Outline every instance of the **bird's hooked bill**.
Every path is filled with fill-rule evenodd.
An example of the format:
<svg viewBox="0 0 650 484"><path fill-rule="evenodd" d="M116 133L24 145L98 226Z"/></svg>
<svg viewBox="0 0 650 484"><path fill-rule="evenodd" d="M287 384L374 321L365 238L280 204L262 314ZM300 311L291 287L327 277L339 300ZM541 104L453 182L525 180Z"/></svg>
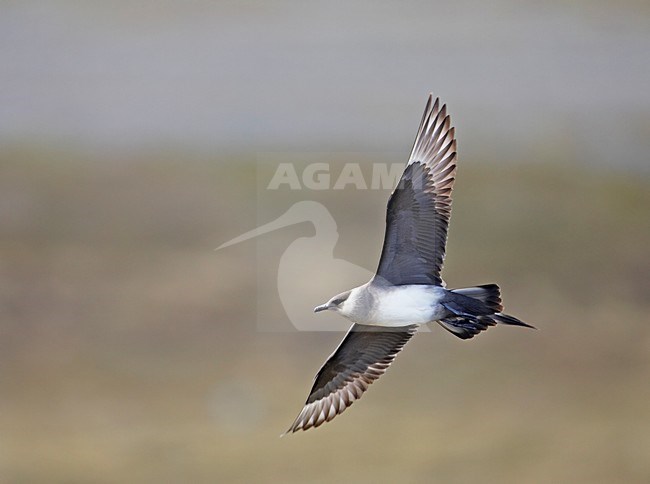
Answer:
<svg viewBox="0 0 650 484"><path fill-rule="evenodd" d="M317 312L323 311L328 309L328 305L326 304L322 304L324 305L320 305L314 308L314 312L316 313Z"/></svg>

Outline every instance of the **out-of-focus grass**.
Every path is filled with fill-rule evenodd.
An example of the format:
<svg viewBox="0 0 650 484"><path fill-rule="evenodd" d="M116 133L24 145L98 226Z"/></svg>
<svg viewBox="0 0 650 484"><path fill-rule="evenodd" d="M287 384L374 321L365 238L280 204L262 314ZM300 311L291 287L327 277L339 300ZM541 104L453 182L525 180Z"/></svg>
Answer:
<svg viewBox="0 0 650 484"><path fill-rule="evenodd" d="M418 335L379 384L359 403L328 425L307 433L278 438L298 412L314 373L342 336L336 333L259 332L256 325L257 271L276 271L278 261L258 261L252 242L215 254L213 247L257 225L255 167L251 159L212 160L170 155L108 161L53 153L12 152L0 158L0 367L0 479L7 482L197 482L305 481L574 482L647 482L650 478L650 410L649 245L650 182L646 179L555 164L503 165L488 160L460 167L445 277L450 286L500 282L508 311L537 326L539 331L495 327L471 342L462 342L441 330ZM371 269L377 263L387 192L343 191L331 208L339 225L339 255ZM306 273L299 284L318 284L318 279ZM280 241L309 231L297 226ZM267 318L286 317L272 307Z"/></svg>

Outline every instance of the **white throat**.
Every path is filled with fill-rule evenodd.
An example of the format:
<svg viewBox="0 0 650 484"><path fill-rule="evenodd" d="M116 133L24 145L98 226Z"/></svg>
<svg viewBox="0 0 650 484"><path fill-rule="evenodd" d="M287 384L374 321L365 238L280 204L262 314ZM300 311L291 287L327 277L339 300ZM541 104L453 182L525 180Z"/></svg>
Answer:
<svg viewBox="0 0 650 484"><path fill-rule="evenodd" d="M364 285L356 288L352 289L348 297L339 308L338 312L343 316L347 318L352 320L353 315L360 310L361 303L360 298L362 290L365 290Z"/></svg>

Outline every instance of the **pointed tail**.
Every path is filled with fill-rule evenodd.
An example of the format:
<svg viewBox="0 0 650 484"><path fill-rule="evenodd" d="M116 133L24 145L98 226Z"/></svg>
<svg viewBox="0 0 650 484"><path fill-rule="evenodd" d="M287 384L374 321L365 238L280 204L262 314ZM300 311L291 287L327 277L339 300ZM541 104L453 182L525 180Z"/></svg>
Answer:
<svg viewBox="0 0 650 484"><path fill-rule="evenodd" d="M501 313L503 309L499 287L495 284L490 284L473 287L455 289L450 292L480 301L484 305L467 304L460 301L450 301L442 304L456 315L439 321L441 326L459 338L468 339L496 324L502 324L526 327L534 329L534 327L512 316Z"/></svg>
<svg viewBox="0 0 650 484"><path fill-rule="evenodd" d="M483 285L465 288L453 289L452 292L476 299L482 302L495 313L499 312L503 309L499 286L496 284L489 284Z"/></svg>

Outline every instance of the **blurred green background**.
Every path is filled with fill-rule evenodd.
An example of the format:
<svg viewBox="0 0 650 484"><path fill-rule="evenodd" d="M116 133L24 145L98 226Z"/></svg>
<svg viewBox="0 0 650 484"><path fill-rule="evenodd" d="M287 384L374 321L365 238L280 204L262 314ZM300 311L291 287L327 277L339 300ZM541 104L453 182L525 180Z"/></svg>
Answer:
<svg viewBox="0 0 650 484"><path fill-rule="evenodd" d="M0 482L10 482L477 482L650 482L650 156L650 10L645 2L533 2L375 3L308 5L289 2L6 2L0 2L0 298ZM316 370L342 338L341 332L293 332L273 283L280 258L258 258L260 246L277 248L277 254L299 237L311 237L314 229L306 222L215 253L213 248L284 213L290 207L280 195L267 204L258 176L268 152L364 153L400 153L405 162L429 90L448 103L459 140L460 162L444 279L452 286L499 282L508 312L538 327L538 331L497 327L466 343L439 329L418 335L362 401L319 430L278 438L299 411ZM373 270L379 256L387 191L348 189L335 193L295 192L290 200L322 199L337 221L339 237L334 256ZM319 274L296 273L296 298L304 297L306 285L323 299L360 283L329 273L326 259Z"/></svg>

